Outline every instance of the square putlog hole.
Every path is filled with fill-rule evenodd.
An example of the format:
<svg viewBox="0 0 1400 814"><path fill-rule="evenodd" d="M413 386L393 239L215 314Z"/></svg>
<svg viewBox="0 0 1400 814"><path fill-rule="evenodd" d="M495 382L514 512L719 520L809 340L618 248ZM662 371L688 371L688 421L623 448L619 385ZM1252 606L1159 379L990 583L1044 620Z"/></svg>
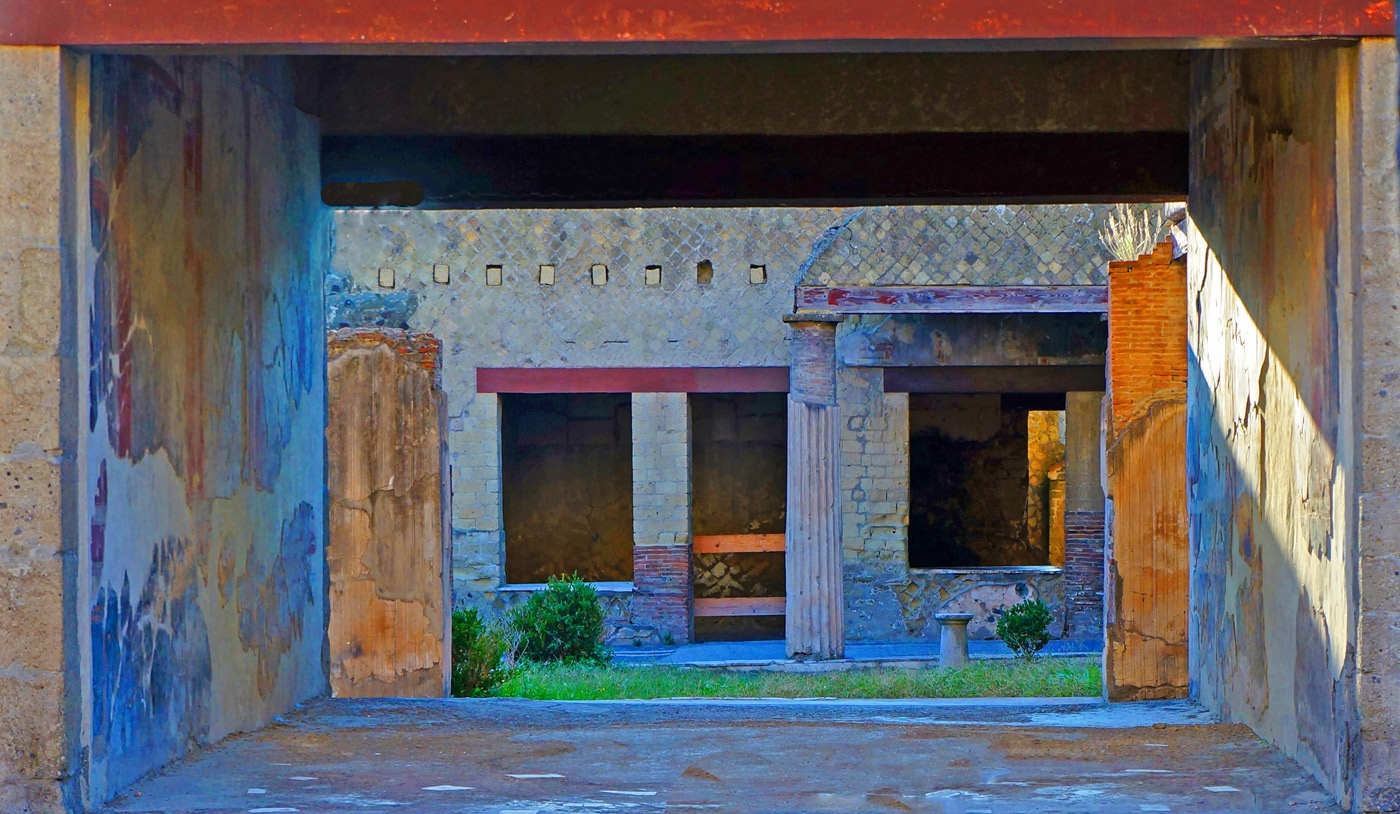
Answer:
<svg viewBox="0 0 1400 814"><path fill-rule="evenodd" d="M708 285L712 283L714 271L712 262L708 259L698 261L696 268L696 280L699 285Z"/></svg>
<svg viewBox="0 0 1400 814"><path fill-rule="evenodd" d="M757 285L766 283L767 276L766 271L766 265L758 264L751 264L749 274L749 283Z"/></svg>
<svg viewBox="0 0 1400 814"><path fill-rule="evenodd" d="M489 286L501 286L503 283L503 267L500 265L486 265L486 284Z"/></svg>
<svg viewBox="0 0 1400 814"><path fill-rule="evenodd" d="M433 267L433 279L435 284L450 284L450 266L442 264L435 264Z"/></svg>
<svg viewBox="0 0 1400 814"><path fill-rule="evenodd" d="M608 280L608 269L606 265L602 264L594 264L591 268L591 276L592 284L596 286L602 286L607 284Z"/></svg>
<svg viewBox="0 0 1400 814"><path fill-rule="evenodd" d="M647 265L645 268L645 285L661 285L662 267L659 265Z"/></svg>
<svg viewBox="0 0 1400 814"><path fill-rule="evenodd" d="M378 285L382 288L387 288L391 289L395 287L396 281L396 277L395 270L391 268L380 268L378 271Z"/></svg>
<svg viewBox="0 0 1400 814"><path fill-rule="evenodd" d="M551 286L555 284L555 279L556 273L555 266L551 264L541 264L539 267L539 285Z"/></svg>

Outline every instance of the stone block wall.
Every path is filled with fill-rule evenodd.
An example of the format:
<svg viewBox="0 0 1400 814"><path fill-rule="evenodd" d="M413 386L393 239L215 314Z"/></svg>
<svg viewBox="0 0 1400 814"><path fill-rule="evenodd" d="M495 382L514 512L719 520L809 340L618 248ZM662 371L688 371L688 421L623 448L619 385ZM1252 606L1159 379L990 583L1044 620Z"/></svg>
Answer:
<svg viewBox="0 0 1400 814"><path fill-rule="evenodd" d="M500 402L496 394L474 394L467 404L456 403L449 392L448 448L450 458L452 537L452 578L454 595L458 603L470 604L504 582L504 541L501 511L501 457Z"/></svg>
<svg viewBox="0 0 1400 814"><path fill-rule="evenodd" d="M65 345L60 330L64 291L75 270L59 267L67 224L63 222L64 135L75 106L86 112L86 99L71 98L72 65L57 48L0 47L0 212L0 376L0 470L6 474L0 512L7 542L0 550L0 639L6 643L0 658L0 811L57 812L75 800L71 779L77 768L77 719L68 703L78 689L76 642L65 631L64 619L76 612L76 586L71 572L65 577L64 561L76 558L72 543L64 544L64 460L71 461L75 448L71 425L77 422L76 410L68 413L68 428L61 405L73 396L60 390Z"/></svg>
<svg viewBox="0 0 1400 814"><path fill-rule="evenodd" d="M1362 806L1400 808L1400 659L1400 547L1400 423L1400 398L1394 383L1400 376L1400 359L1394 340L1400 333L1400 143L1400 123L1395 104L1400 83L1395 40L1386 38L1363 39L1356 52L1356 97L1352 135L1361 171L1352 191L1358 198L1360 216L1356 286L1358 295L1353 324L1359 326L1357 367L1359 468L1357 537L1361 583L1357 665L1358 707L1362 737L1362 762L1350 784Z"/></svg>

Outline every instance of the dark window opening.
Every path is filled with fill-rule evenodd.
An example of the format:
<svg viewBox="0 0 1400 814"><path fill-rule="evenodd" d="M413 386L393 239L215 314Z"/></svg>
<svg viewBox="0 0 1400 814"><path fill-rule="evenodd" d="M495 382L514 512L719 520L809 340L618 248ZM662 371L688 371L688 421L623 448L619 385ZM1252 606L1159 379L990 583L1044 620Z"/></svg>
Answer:
<svg viewBox="0 0 1400 814"><path fill-rule="evenodd" d="M913 568L950 568L1040 566L1052 564L1052 546L1058 529L1060 562L1063 558L1063 395L910 394L910 516L908 534L909 565ZM1053 500L1053 482L1061 482L1058 505Z"/></svg>
<svg viewBox="0 0 1400 814"><path fill-rule="evenodd" d="M705 616L704 600L776 598L785 596L785 553L752 548L772 548L771 537L765 540L758 535L782 535L785 531L787 399L784 393L751 393L747 394L696 394L691 396L692 446L693 532L697 539L721 535L735 537L731 545L739 549L731 553L702 553L698 545L694 560L694 594L697 601L695 632L697 641L779 639L784 637L783 615Z"/></svg>
<svg viewBox="0 0 1400 814"><path fill-rule="evenodd" d="M506 581L513 584L544 582L550 576L574 574L591 581L631 581L633 574L632 543L631 394L502 394L501 399L502 423L502 494Z"/></svg>

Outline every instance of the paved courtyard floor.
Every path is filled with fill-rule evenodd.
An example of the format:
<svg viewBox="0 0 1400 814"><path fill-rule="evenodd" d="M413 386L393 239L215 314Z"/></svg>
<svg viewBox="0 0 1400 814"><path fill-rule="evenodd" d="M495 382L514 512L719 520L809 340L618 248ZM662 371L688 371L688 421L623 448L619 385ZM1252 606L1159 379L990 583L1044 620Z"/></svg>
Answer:
<svg viewBox="0 0 1400 814"><path fill-rule="evenodd" d="M262 731L234 737L140 783L105 810L112 812L407 812L508 814L695 812L921 812L928 814L1037 814L1041 812L1341 812L1299 767L1239 726L1217 724L1187 703L1105 705L1088 698L1037 702L783 702L545 702L495 700L328 700L316 702Z"/></svg>

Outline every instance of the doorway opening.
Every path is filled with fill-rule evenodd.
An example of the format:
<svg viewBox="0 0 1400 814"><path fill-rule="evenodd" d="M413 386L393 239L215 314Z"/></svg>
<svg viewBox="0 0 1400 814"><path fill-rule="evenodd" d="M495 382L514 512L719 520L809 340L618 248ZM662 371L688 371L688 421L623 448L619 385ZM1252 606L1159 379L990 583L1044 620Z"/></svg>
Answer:
<svg viewBox="0 0 1400 814"><path fill-rule="evenodd" d="M782 639L784 630L785 556L784 535L786 491L787 396L781 393L743 393L691 395L693 462L693 531L695 540L693 562L695 633L697 641Z"/></svg>

